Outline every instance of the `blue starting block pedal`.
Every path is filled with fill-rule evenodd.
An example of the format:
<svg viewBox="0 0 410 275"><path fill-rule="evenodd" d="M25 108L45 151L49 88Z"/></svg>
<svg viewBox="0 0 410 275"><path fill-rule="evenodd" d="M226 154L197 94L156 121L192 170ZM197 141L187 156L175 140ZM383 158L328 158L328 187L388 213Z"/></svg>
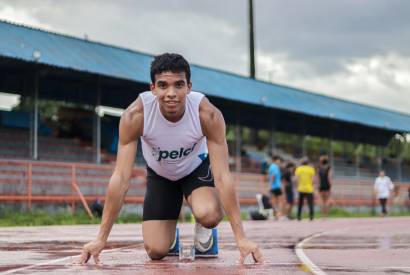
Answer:
<svg viewBox="0 0 410 275"><path fill-rule="evenodd" d="M213 243L210 249L204 252L201 252L197 249L195 249L195 257L202 258L214 258L218 257L218 238L217 229L215 228L212 229Z"/></svg>
<svg viewBox="0 0 410 275"><path fill-rule="evenodd" d="M167 255L168 256L179 256L180 244L179 228L176 228L176 231L175 242L172 247L169 251Z"/></svg>

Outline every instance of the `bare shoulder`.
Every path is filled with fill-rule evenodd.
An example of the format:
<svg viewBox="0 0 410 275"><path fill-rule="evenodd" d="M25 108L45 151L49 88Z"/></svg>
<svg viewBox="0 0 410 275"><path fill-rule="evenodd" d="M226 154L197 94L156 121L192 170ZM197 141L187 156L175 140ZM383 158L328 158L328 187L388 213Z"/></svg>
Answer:
<svg viewBox="0 0 410 275"><path fill-rule="evenodd" d="M135 140L141 136L143 131L144 114L142 101L139 96L133 103L129 105L122 115L121 117L119 129L119 138L121 143L125 144Z"/></svg>
<svg viewBox="0 0 410 275"><path fill-rule="evenodd" d="M205 136L209 137L221 131L224 136L225 134L225 123L221 111L217 108L211 103L209 101L205 96L201 101L199 107L199 114L201 125L202 130Z"/></svg>

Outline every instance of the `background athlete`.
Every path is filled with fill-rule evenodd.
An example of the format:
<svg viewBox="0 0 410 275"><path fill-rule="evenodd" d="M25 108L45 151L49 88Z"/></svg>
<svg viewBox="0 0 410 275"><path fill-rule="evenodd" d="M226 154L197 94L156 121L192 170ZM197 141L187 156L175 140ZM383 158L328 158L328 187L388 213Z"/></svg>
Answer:
<svg viewBox="0 0 410 275"><path fill-rule="evenodd" d="M240 259L242 263L250 253L256 262L263 262L263 257L257 244L247 239L243 230L239 205L232 175L229 170L227 145L225 135L225 123L221 112L208 101L202 94L191 91L190 70L189 64L182 56L175 54L163 54L155 58L151 65L151 91L143 93L126 109L120 120L118 149L116 165L108 187L102 220L97 238L83 247L80 263L86 263L92 254L95 263L99 263L99 255L105 246L113 224L121 208L128 188L137 148L137 139L141 137L144 158L147 162L147 188L144 201L142 230L145 248L149 257L154 260L161 259L167 255L175 239L176 225L184 195L192 211L197 223L195 227L196 232L195 247L210 244L205 240L212 238L212 230L223 218L222 206L229 219L240 253Z"/></svg>

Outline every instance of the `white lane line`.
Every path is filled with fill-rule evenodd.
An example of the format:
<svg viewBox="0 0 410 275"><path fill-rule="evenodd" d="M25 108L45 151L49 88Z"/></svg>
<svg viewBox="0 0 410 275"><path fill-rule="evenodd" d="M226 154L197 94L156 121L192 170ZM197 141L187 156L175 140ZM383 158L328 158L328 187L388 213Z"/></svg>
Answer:
<svg viewBox="0 0 410 275"><path fill-rule="evenodd" d="M305 266L307 266L312 273L316 275L326 275L326 273L309 259L306 255L303 250L303 245L313 239L320 236L325 234L327 232L322 232L313 235L305 239L304 239L295 246L295 253Z"/></svg>
<svg viewBox="0 0 410 275"><path fill-rule="evenodd" d="M79 255L75 256L69 256L61 258L35 264L24 267L13 269L3 272L0 273L1 275L12 274L17 272L26 270L41 266L48 265L63 261L70 259L74 259L73 260L80 257L82 255ZM123 247L106 250L104 250L99 254L103 254L129 248L139 246L143 244L133 244L135 245L125 246Z"/></svg>
<svg viewBox="0 0 410 275"><path fill-rule="evenodd" d="M374 272L379 271L392 272L389 270L405 270L410 269L410 267L404 266L403 267L399 266L390 266L382 267L384 266L376 267L358 267L355 266L351 267L347 267L351 270L353 270L363 272L368 272L372 271ZM334 266L328 268L332 270L332 271L339 270L343 271L347 268L345 267L332 267Z"/></svg>

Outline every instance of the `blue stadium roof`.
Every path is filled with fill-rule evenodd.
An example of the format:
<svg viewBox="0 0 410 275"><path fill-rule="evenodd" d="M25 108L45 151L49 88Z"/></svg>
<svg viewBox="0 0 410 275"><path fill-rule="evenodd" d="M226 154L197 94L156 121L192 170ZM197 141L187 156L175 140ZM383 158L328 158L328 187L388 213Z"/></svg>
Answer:
<svg viewBox="0 0 410 275"><path fill-rule="evenodd" d="M360 124L372 127L396 131L410 132L410 115L400 113L329 97L320 95L289 87L268 83L229 73L200 66L191 65L193 89L201 91L208 95L253 104L325 118ZM150 63L153 57L150 55L122 48L32 28L0 21L0 56L31 62L35 62L33 51L41 51L39 62L44 64L86 72L135 81L149 83L149 71Z"/></svg>

